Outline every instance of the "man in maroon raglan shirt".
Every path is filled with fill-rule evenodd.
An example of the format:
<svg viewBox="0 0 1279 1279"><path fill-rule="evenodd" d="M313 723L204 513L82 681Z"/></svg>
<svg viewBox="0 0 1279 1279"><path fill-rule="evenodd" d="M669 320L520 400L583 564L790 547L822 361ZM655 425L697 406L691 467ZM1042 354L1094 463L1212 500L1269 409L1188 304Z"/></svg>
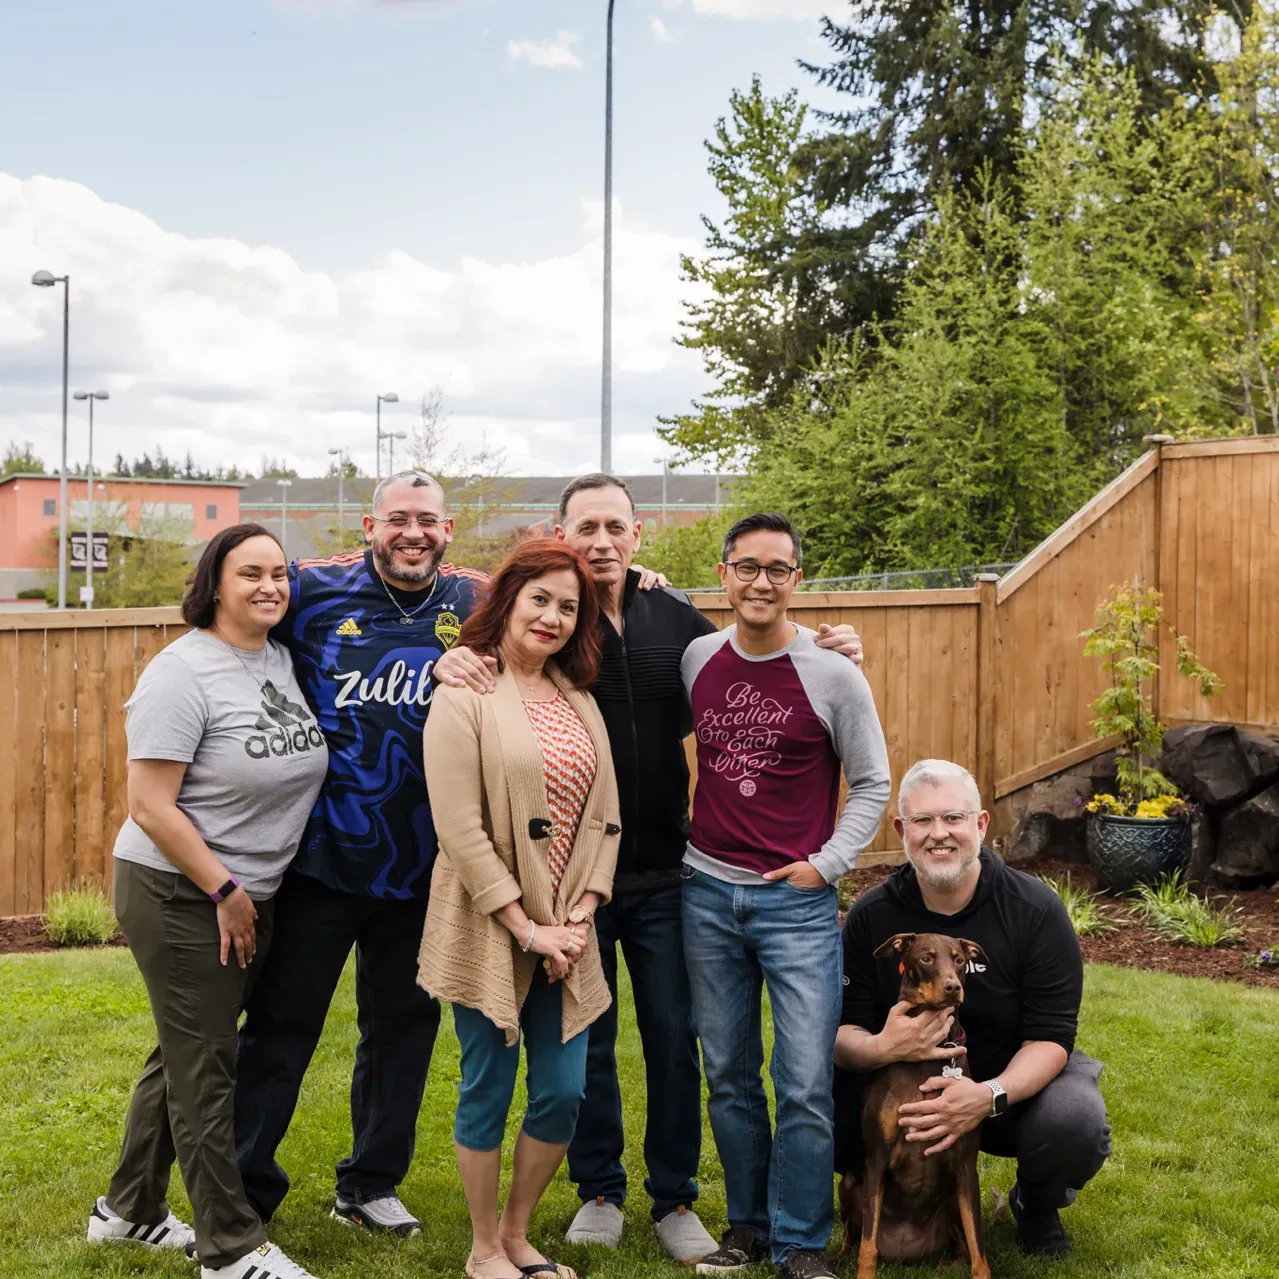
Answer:
<svg viewBox="0 0 1279 1279"><path fill-rule="evenodd" d="M737 625L691 642L680 669L691 702L699 771L682 879L684 947L708 1085L710 1120L724 1173L729 1226L718 1249L696 1265L698 1274L726 1274L771 1256L785 1279L827 1279L824 1251L833 1218L833 1050L840 1017L842 976L835 883L876 834L889 796L890 778L884 739L868 685L857 666L815 646L814 633L787 620L786 609L800 578L800 538L784 515L760 513L737 522L726 536L720 573ZM771 1069L776 1092L777 1132L772 1133L762 1077L761 995L767 984L775 1033ZM849 786L845 808L836 821L841 763Z"/></svg>

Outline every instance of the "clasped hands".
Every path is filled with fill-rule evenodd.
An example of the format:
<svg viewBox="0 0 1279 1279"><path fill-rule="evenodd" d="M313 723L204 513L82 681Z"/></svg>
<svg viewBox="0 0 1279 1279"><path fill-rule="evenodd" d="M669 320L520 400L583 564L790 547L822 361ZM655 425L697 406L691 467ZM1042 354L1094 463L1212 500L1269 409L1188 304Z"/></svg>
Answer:
<svg viewBox="0 0 1279 1279"><path fill-rule="evenodd" d="M907 1130L906 1141L933 1143L923 1152L927 1156L949 1149L960 1137L976 1128L990 1113L993 1093L985 1084L967 1077L953 1078L938 1075L929 1079L919 1086L924 1099L899 1106L899 1125ZM963 1046L946 1046L954 1019L953 1010L945 1009L909 1016L910 1004L903 1000L892 1008L879 1038L883 1050L892 1061L931 1061L961 1058L967 1054Z"/></svg>
<svg viewBox="0 0 1279 1279"><path fill-rule="evenodd" d="M584 897L570 911L567 924L561 925L536 925L529 951L543 957L543 965L551 982L565 979L584 953L594 924L593 919L595 904Z"/></svg>

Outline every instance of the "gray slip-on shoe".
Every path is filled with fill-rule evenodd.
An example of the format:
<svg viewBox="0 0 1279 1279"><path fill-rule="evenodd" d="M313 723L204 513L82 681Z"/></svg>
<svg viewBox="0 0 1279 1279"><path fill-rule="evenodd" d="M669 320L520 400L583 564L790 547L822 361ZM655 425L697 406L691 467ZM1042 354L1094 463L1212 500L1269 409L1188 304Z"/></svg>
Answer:
<svg viewBox="0 0 1279 1279"><path fill-rule="evenodd" d="M566 1241L576 1244L596 1244L615 1249L620 1245L624 1221L621 1208L601 1197L583 1202L565 1235Z"/></svg>
<svg viewBox="0 0 1279 1279"><path fill-rule="evenodd" d="M692 1266L716 1250L716 1241L707 1231L690 1205L681 1205L655 1223L655 1232L666 1251L675 1261Z"/></svg>

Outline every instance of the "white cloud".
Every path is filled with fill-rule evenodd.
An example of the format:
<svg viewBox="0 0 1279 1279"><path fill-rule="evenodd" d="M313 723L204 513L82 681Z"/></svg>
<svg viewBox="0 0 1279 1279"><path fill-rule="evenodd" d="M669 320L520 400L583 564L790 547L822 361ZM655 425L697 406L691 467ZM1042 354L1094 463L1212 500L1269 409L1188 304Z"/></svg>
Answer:
<svg viewBox="0 0 1279 1279"><path fill-rule="evenodd" d="M754 21L787 19L807 21L838 13L843 6L843 0L691 0L691 8L695 13L746 21ZM663 9L677 10L683 7L684 0L663 0Z"/></svg>
<svg viewBox="0 0 1279 1279"><path fill-rule="evenodd" d="M574 51L573 46L581 41L581 34L560 29L554 39L538 40L509 40L507 46L508 57L513 61L524 61L535 67L554 69L580 69L583 64L581 57Z"/></svg>
<svg viewBox="0 0 1279 1279"><path fill-rule="evenodd" d="M398 250L351 273L308 272L279 248L170 233L140 212L106 202L81 184L39 177L24 181L0 173L0 436L32 440L48 462L54 459L60 430L61 309L59 291L35 289L27 283L37 268L71 274L72 383L103 385L112 395L98 416L98 459L161 447L172 456L191 452L200 462L255 466L263 453L285 456L304 473L322 473L330 445L347 444L364 467L372 469L372 408L375 392L397 390L396 429L410 429L417 398L439 385L455 429L471 439L483 428L520 473L571 471L594 465L599 388L602 205L584 201L580 247L564 256L529 262L466 258L455 264L428 263ZM673 344L688 287L679 280L679 255L697 250L696 242L628 225L617 210L615 253L616 464L651 471L656 414L684 407L703 383L697 358ZM72 421L71 456L83 457L83 424Z"/></svg>
<svg viewBox="0 0 1279 1279"><path fill-rule="evenodd" d="M662 43L670 43L674 41L675 35L662 19L655 15L650 15L650 29L655 39Z"/></svg>

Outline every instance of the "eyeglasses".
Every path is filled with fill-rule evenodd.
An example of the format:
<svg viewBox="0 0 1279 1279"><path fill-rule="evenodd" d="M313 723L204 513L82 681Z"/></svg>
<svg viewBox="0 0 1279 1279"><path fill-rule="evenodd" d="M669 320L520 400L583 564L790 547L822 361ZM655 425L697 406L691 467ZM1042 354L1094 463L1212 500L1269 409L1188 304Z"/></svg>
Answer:
<svg viewBox="0 0 1279 1279"><path fill-rule="evenodd" d="M949 830L957 830L964 826L968 818L976 814L980 810L966 810L964 811L950 811L939 814L923 813L913 814L904 818L904 822L918 832L924 832L932 829L935 822L940 819L944 826Z"/></svg>
<svg viewBox="0 0 1279 1279"><path fill-rule="evenodd" d="M426 515L418 517L414 520L404 515L394 515L390 517L379 517L375 515L370 517L376 522L386 523L395 529L405 529L415 522L420 529L429 530L439 527L448 517L443 520L434 516Z"/></svg>
<svg viewBox="0 0 1279 1279"><path fill-rule="evenodd" d="M750 561L728 561L727 566L733 569L738 579L744 582L754 582L762 570L770 583L780 586L786 584L792 575L798 571L797 566L789 566L777 563L771 564L765 567Z"/></svg>

